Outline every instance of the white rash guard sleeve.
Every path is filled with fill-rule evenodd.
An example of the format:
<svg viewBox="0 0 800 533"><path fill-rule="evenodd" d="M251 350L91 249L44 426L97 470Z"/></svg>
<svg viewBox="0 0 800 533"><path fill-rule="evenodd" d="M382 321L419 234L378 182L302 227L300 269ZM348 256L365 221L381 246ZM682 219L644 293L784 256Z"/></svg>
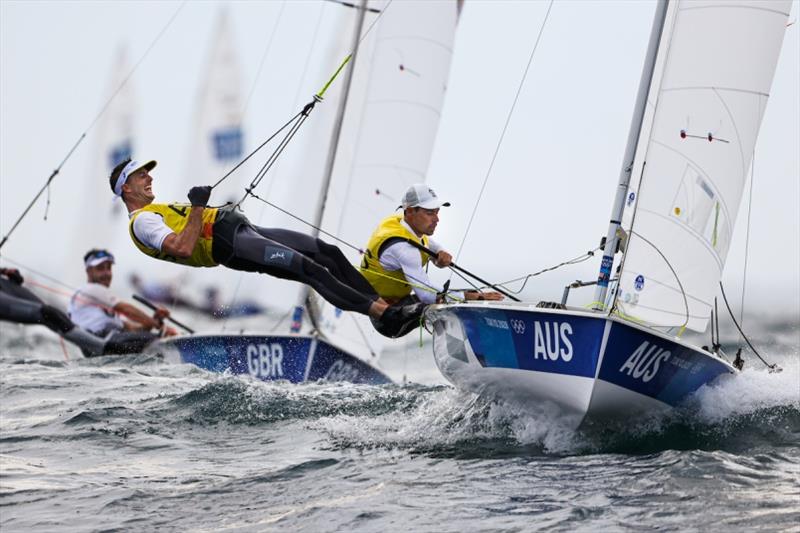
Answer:
<svg viewBox="0 0 800 533"><path fill-rule="evenodd" d="M422 267L420 251L407 242L397 242L388 246L380 255L380 263L383 268L390 271L402 270L406 278L411 284L412 289L421 302L428 304L436 303L436 293L442 291L442 287L432 282ZM462 292L451 290L448 294L448 301L463 300L464 296Z"/></svg>
<svg viewBox="0 0 800 533"><path fill-rule="evenodd" d="M167 236L173 232L164 222L161 216L155 213L149 212L143 212L138 215L134 221L133 226L133 232L137 239L147 247L160 251L164 240Z"/></svg>

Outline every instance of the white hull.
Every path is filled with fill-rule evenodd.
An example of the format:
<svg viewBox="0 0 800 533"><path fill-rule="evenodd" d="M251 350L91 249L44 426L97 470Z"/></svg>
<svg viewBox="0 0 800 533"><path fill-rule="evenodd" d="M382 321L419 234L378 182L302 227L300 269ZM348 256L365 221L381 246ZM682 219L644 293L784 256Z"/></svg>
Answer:
<svg viewBox="0 0 800 533"><path fill-rule="evenodd" d="M549 403L559 410L565 419L574 421L575 427L587 419L625 418L638 413L670 409L679 403L703 384L736 369L714 355L656 332L633 326L602 314L555 310L543 310L525 306L476 304L452 306L435 306L425 316L434 325L434 359L443 375L458 388L525 408Z"/></svg>

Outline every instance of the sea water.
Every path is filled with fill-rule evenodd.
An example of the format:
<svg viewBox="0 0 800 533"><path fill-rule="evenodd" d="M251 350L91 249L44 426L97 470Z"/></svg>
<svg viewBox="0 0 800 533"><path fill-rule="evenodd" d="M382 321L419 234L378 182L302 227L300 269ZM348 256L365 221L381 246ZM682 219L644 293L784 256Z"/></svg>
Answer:
<svg viewBox="0 0 800 533"><path fill-rule="evenodd" d="M385 354L386 370L403 385L364 386L341 383L264 383L244 377L220 375L142 355L85 359L62 347L45 329L4 325L0 332L0 531L20 531L597 531L601 530L796 531L800 528L800 335L797 324L763 323L756 339L764 356L784 368L781 373L770 373L751 355L743 373L702 388L681 408L665 415L633 418L617 424L574 430L562 425L557 415L538 405L522 409L483 400L447 386L436 371L428 345L410 355L401 350Z"/></svg>

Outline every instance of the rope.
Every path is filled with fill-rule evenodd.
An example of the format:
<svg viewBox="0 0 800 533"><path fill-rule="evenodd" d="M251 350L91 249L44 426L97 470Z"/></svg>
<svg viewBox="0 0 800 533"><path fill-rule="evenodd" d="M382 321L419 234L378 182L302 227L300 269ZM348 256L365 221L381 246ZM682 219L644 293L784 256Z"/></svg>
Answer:
<svg viewBox="0 0 800 533"><path fill-rule="evenodd" d="M601 248L598 247L577 257L560 263L551 267L545 268L539 271L504 282L498 283L497 285L502 286L511 293L516 294L520 294L524 289L529 279L547 272L553 271L563 266L578 264L587 260L594 256L594 252ZM519 289L515 291L507 287L507 284L516 282L524 280L523 284Z"/></svg>
<svg viewBox="0 0 800 533"><path fill-rule="evenodd" d="M211 189L215 188L226 179L246 161L284 129L297 120L290 130L256 175L243 197L236 205L240 205L250 193L261 181L274 164L278 157L283 151L313 109L316 103L323 100L324 94L351 59L352 54L348 54L334 73L328 80L322 88L305 107L265 141L261 145L215 183ZM380 18L387 10L392 0L386 6L379 14L358 41L359 45L366 37Z"/></svg>
<svg viewBox="0 0 800 533"><path fill-rule="evenodd" d="M98 307L109 313L116 313L131 318L125 313L114 309L101 303L97 299L87 295L78 296L79 289L71 286L54 278L7 257L4 260L24 269L65 288L69 290L69 293L65 290L53 287L28 279L24 281L24 286L32 286L63 297L67 299L75 298L77 301Z"/></svg>
<svg viewBox="0 0 800 533"><path fill-rule="evenodd" d="M364 332L362 327L358 320L357 321L356 315L351 313L350 316L355 326L361 337L364 344L367 348L373 358L377 358L378 355L371 345L368 338Z"/></svg>
<svg viewBox="0 0 800 533"><path fill-rule="evenodd" d="M321 3L316 23L311 39L311 45L306 56L305 64L296 89L294 102L292 107L300 106L302 86L307 74L313 52L318 42L318 36L324 12L324 3ZM244 277L244 272L240 272L237 279L236 285L230 299L230 306L234 305L240 291ZM278 171L276 171L268 183L265 196L269 197L273 186L275 182ZM267 206L263 204L257 219L260 223ZM229 317L225 316L222 325L222 331L226 331L228 323Z"/></svg>
<svg viewBox="0 0 800 533"><path fill-rule="evenodd" d="M754 150L751 166L750 187L748 202L748 208L746 230L746 235L742 284L740 322L744 325L744 311L745 303L746 283L748 262L750 233L754 178L755 154ZM741 336L738 342L741 342L742 338Z"/></svg>
<svg viewBox="0 0 800 533"><path fill-rule="evenodd" d="M253 96L264 65L265 61L269 54L280 22L286 5L286 0L283 0L268 40L259 62L255 78L242 109L242 117L244 116L246 111Z"/></svg>
<svg viewBox="0 0 800 533"><path fill-rule="evenodd" d="M526 78L545 26L549 16L554 0L551 0L539 31L534 45L530 55L522 78L520 82L513 102L508 114L500 137L497 144L489 167L485 176L477 199L471 215L463 238L456 254L456 259L459 258L475 216L475 215L494 165L512 116Z"/></svg>
<svg viewBox="0 0 800 533"><path fill-rule="evenodd" d="M729 312L730 316L741 336L756 356L769 368L773 371L781 371L782 369L776 364L771 364L767 363L754 347L744 333L742 329L736 320L728 302L726 296L722 282L720 281L720 288L724 303Z"/></svg>
<svg viewBox="0 0 800 533"><path fill-rule="evenodd" d="M289 120L242 160L238 163L228 172L221 178L217 182L212 185L212 189L214 189L247 161L273 139L282 131L285 129L301 115L304 111L300 111Z"/></svg>
<svg viewBox="0 0 800 533"><path fill-rule="evenodd" d="M266 204L304 224L335 240L340 243L354 250L360 254L364 254L363 250L315 225L279 206L259 196L250 190L247 193L254 198Z"/></svg>
<svg viewBox="0 0 800 533"><path fill-rule="evenodd" d="M354 250L363 256L366 253L361 249L339 237L315 225L279 206L257 195L249 189L248 194L254 198L268 205L323 234L340 243ZM418 283L412 283L407 280L403 281L381 273L377 271L373 271L374 274L390 279L399 283L403 283L415 288L419 288L428 292L439 293L436 289L425 284L421 280L413 279ZM366 260L374 265L374 259L368 258ZM451 296L450 298L456 299Z"/></svg>

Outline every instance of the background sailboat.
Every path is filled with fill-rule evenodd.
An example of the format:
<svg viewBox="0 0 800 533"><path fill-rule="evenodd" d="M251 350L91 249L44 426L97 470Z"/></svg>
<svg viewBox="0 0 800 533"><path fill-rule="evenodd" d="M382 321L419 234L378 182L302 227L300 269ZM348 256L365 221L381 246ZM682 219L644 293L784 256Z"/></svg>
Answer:
<svg viewBox="0 0 800 533"><path fill-rule="evenodd" d="M91 156L86 173L82 175L80 187L85 192L78 207L80 213L92 213L91 218L83 216L77 217L71 229L70 246L62 250L65 255L62 260L67 272L75 272L78 279L85 278L81 256L92 248L105 248L122 258L134 255L120 237L119 227L123 227L128 216L122 202L112 200L107 179L115 165L132 155L135 146L135 121L137 110L137 101L134 84L126 80L132 70L127 48L120 45L115 54L106 91L106 98L116 95L110 102L107 110L100 118L91 141Z"/></svg>
<svg viewBox="0 0 800 533"><path fill-rule="evenodd" d="M623 168L598 283L597 307L605 301L604 289L615 277L613 261L620 219L628 233L618 291L609 310L589 312L572 309L543 311L524 304L441 306L429 315L435 325L434 353L441 372L459 387L524 403L552 401L581 423L585 416L626 416L635 411L674 406L697 388L735 369L717 353L691 345L656 328L704 330L711 311L714 292L720 276L785 31L790 5L789 1L741 2L734 6L712 2L659 2Z"/></svg>

